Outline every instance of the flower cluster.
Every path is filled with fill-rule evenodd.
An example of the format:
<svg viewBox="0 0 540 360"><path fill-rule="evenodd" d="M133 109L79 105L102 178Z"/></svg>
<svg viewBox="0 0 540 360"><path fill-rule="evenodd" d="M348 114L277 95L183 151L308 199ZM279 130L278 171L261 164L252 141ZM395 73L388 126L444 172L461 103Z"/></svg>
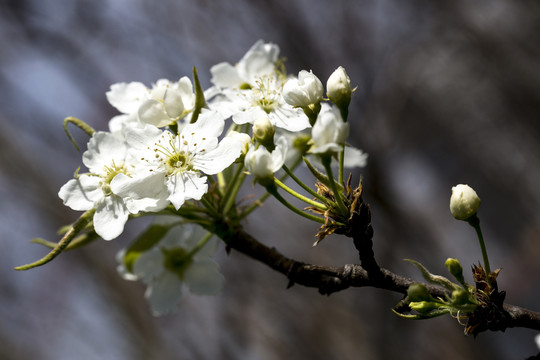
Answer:
<svg viewBox="0 0 540 360"><path fill-rule="evenodd" d="M172 215L177 219L174 226L153 225L120 254L121 272L126 278L139 279L148 284L147 296L156 314L170 311L178 299L183 282L197 294L209 294L221 287L222 279L215 264L208 259L209 236L218 232L217 226L224 223L233 228L264 201L264 197L247 206L240 206L236 198L247 175L266 188L269 193L297 214L327 226L344 226L348 215L348 199L344 194L343 167L365 166L367 154L346 144L349 131L348 108L353 90L348 76L343 67L339 67L329 78L326 87L312 71L301 70L297 76L287 74L277 45L258 40L236 64L221 62L210 69L212 86L206 89L201 86L195 68L192 79L185 76L176 81L160 79L149 87L139 82L113 84L106 94L107 101L121 113L109 120L108 131L95 131L81 120L70 118L65 120L76 125L91 136L81 160L88 171L79 172L60 189L59 196L67 207L84 213L47 257L37 262L18 268L25 269L46 263L63 250L75 237L113 239L121 235L128 219L148 215ZM326 184L335 195L324 196L302 183L292 172L304 159L317 181ZM313 200L290 189L274 175L281 169L317 200ZM290 204L277 191L277 186L311 206L302 210ZM334 180L331 163L339 166L339 180ZM314 168L311 162L326 169L326 175ZM195 231L184 223L194 223L200 231ZM315 209L318 216L307 213L305 209ZM327 215L338 214L330 220Z"/></svg>

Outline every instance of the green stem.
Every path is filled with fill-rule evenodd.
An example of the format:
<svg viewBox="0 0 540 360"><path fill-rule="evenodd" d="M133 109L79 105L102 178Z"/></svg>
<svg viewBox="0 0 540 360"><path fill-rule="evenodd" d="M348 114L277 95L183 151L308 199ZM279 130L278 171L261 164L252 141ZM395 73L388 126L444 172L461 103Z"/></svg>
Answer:
<svg viewBox="0 0 540 360"><path fill-rule="evenodd" d="M225 192L224 199L223 214L227 214L230 209L233 205L235 203L236 197L247 174L243 170L244 168L243 164L239 164L234 175Z"/></svg>
<svg viewBox="0 0 540 360"><path fill-rule="evenodd" d="M323 202L327 202L329 200L322 196L305 184L285 165L283 165L282 169L300 186L310 194L318 199Z"/></svg>
<svg viewBox="0 0 540 360"><path fill-rule="evenodd" d="M187 256L190 257L194 256L194 255L204 247L212 237L214 234L210 232L208 232L199 242L188 254Z"/></svg>
<svg viewBox="0 0 540 360"><path fill-rule="evenodd" d="M487 275L488 283L489 281L489 274L491 274L491 271L489 261L485 244L483 236L480 225L480 221L477 215L476 214L467 220L470 225L473 226L477 234L481 250L484 263L484 267Z"/></svg>
<svg viewBox="0 0 540 360"><path fill-rule="evenodd" d="M343 186L345 186L344 181L344 161L345 145L343 145L341 152L340 150L339 159L339 166L338 183Z"/></svg>
<svg viewBox="0 0 540 360"><path fill-rule="evenodd" d="M276 185L274 183L270 183L272 184L266 186L267 191L272 195L285 206L290 210L299 215L313 221L323 224L325 223L325 219L309 214L308 214L297 208L291 204L278 193Z"/></svg>
<svg viewBox="0 0 540 360"><path fill-rule="evenodd" d="M309 204L326 212L327 208L325 205L313 200L306 197L298 193L292 189L287 186L276 178L274 178L274 180L275 184L293 196Z"/></svg>
<svg viewBox="0 0 540 360"><path fill-rule="evenodd" d="M91 222L96 209L94 208L89 210L82 214L79 218L66 233L58 243L54 249L49 252L46 256L39 260L35 262L28 264L16 267L14 269L19 271L26 270L43 265L53 260L57 256L66 248L79 232L83 230L89 222Z"/></svg>
<svg viewBox="0 0 540 360"><path fill-rule="evenodd" d="M330 187L334 195L339 210L342 215L347 215L349 211L345 205L343 198L341 194L336 185L331 167L331 156L321 156L322 163L327 173L328 178Z"/></svg>

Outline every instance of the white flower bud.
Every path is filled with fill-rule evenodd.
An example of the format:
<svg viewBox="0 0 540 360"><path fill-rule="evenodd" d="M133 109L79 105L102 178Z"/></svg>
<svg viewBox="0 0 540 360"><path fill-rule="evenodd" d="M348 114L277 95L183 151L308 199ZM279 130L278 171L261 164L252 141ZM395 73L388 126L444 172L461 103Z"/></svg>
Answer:
<svg viewBox="0 0 540 360"><path fill-rule="evenodd" d="M273 140L274 142L274 137L275 129L268 117L264 116L256 119L253 124L253 135L257 141L267 148L273 149L274 145Z"/></svg>
<svg viewBox="0 0 540 360"><path fill-rule="evenodd" d="M284 137L280 137L277 142L275 150L270 153L264 146L260 146L255 150L254 146L247 152L245 159L245 165L248 172L258 180L263 179L272 179L274 175L273 174L281 168L284 162L287 150L287 143Z"/></svg>
<svg viewBox="0 0 540 360"><path fill-rule="evenodd" d="M317 104L322 101L324 90L322 82L311 71L301 70L298 75L298 78L289 79L284 85L282 95L286 103L292 106L302 107L303 108L313 104Z"/></svg>
<svg viewBox="0 0 540 360"><path fill-rule="evenodd" d="M351 98L352 91L350 81L350 79L345 70L341 65L332 73L327 82L327 97L335 104L339 107L341 111L349 106Z"/></svg>
<svg viewBox="0 0 540 360"><path fill-rule="evenodd" d="M466 220L475 215L480 205L481 201L477 194L470 186L464 184L460 184L452 187L452 193L450 201L450 210L452 214L456 219L461 220Z"/></svg>

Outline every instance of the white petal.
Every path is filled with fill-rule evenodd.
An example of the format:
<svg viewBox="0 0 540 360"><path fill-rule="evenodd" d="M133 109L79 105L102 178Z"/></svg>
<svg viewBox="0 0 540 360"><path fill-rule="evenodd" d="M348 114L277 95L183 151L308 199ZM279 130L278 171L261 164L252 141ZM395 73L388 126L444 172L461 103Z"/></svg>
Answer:
<svg viewBox="0 0 540 360"><path fill-rule="evenodd" d="M238 74L238 72L236 68L230 64L225 62L222 62L211 67L210 71L212 75L211 82L216 85L220 87L237 87L244 82Z"/></svg>
<svg viewBox="0 0 540 360"><path fill-rule="evenodd" d="M224 276L220 273L218 264L210 259L205 259L203 260L194 261L186 270L184 275L184 279L191 292L198 295L217 295L222 289L225 281Z"/></svg>
<svg viewBox="0 0 540 360"><path fill-rule="evenodd" d="M165 183L165 174L158 172L148 172L147 176L137 175L130 177L124 174L120 173L111 181L110 186L113 193L123 198L126 205L130 213L135 214L141 211L146 212L155 212L164 209L168 204L168 192Z"/></svg>
<svg viewBox="0 0 540 360"><path fill-rule="evenodd" d="M237 66L240 76L246 81L252 83L263 75L273 73L275 69L275 64L278 59L279 53L279 48L277 45L270 43L265 43L261 40L258 40L248 51L240 61Z"/></svg>
<svg viewBox="0 0 540 360"><path fill-rule="evenodd" d="M177 303L181 297L182 293L182 284L177 274L170 271L164 271L161 275L150 284L145 293L145 296L151 305L152 313L156 316L162 315L166 313L175 311Z"/></svg>
<svg viewBox="0 0 540 360"><path fill-rule="evenodd" d="M125 135L127 144L130 148L142 150L146 149L151 146L157 141L159 137L163 135L165 131L161 130L154 126L146 123L143 127L129 127L124 130Z"/></svg>
<svg viewBox="0 0 540 360"><path fill-rule="evenodd" d="M350 168L355 167L365 167L367 163L368 154L359 149L352 147L346 146L344 156L344 167Z"/></svg>
<svg viewBox="0 0 540 360"><path fill-rule="evenodd" d="M132 82L130 83L119 83L111 85L111 90L106 93L106 96L110 104L116 108L121 112L125 114L131 114L136 112L141 102L148 98L148 90L145 85L139 82Z"/></svg>
<svg viewBox="0 0 540 360"><path fill-rule="evenodd" d="M124 226L128 219L129 213L124 203L121 198L115 195L111 195L103 198L104 199L97 203L96 212L93 218L94 224L94 228L97 234L105 240L111 240L119 236L123 232Z"/></svg>
<svg viewBox="0 0 540 360"><path fill-rule="evenodd" d="M165 94L163 100L163 105L166 112L169 118L175 119L181 116L184 110L184 106L180 92L174 89L169 88Z"/></svg>
<svg viewBox="0 0 540 360"><path fill-rule="evenodd" d="M276 147L272 153L272 160L273 166L272 170L274 173L280 169L283 165L286 157L288 145L285 137L280 137L276 142Z"/></svg>
<svg viewBox="0 0 540 360"><path fill-rule="evenodd" d="M101 199L104 195L100 184L101 178L94 176L82 175L77 179L71 179L64 185L61 188L58 195L63 201L64 205L78 211L85 211L93 208L95 203Z"/></svg>
<svg viewBox="0 0 540 360"><path fill-rule="evenodd" d="M178 209L182 206L185 201L189 199L200 200L202 196L208 191L208 185L206 182L206 177L202 177L198 172L187 172L178 173L169 177L167 183L169 194L168 200Z"/></svg>
<svg viewBox="0 0 540 360"><path fill-rule="evenodd" d="M310 127L309 121L307 117L304 113L302 109L298 108L293 108L285 103L281 106L280 106L268 115L269 120L277 127L293 132L297 132L305 129Z"/></svg>
<svg viewBox="0 0 540 360"><path fill-rule="evenodd" d="M146 101L138 108L138 116L140 121L144 123L153 125L157 127L162 127L170 124L171 120L165 112L163 104L157 100L151 99Z"/></svg>
<svg viewBox="0 0 540 360"><path fill-rule="evenodd" d="M123 140L111 133L98 131L94 133L88 144L88 150L83 153L82 161L87 168L92 172L99 174L105 173L104 166L110 166L113 161L118 165L122 164L125 159L127 151L127 146Z"/></svg>
<svg viewBox="0 0 540 360"><path fill-rule="evenodd" d="M206 174L211 175L219 173L231 165L240 155L246 144L250 140L249 135L232 132L222 140L214 150L208 152L200 153L193 161L194 168L202 171Z"/></svg>
<svg viewBox="0 0 540 360"><path fill-rule="evenodd" d="M181 96L185 109L193 109L195 100L195 97L191 80L187 76L183 76L178 82L178 91ZM205 96L206 98L206 93Z"/></svg>
<svg viewBox="0 0 540 360"><path fill-rule="evenodd" d="M133 266L133 272L136 277L140 278L143 282L147 283L158 276L164 271L163 266L164 257L162 252L159 248L155 247L141 254L135 262Z"/></svg>

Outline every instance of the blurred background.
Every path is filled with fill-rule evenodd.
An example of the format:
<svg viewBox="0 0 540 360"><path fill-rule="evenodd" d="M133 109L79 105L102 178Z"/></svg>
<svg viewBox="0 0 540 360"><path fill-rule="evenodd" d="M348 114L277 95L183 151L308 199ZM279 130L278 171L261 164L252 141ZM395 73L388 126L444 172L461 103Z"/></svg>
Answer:
<svg viewBox="0 0 540 360"><path fill-rule="evenodd" d="M185 295L175 314L157 318L151 316L141 283L123 281L117 274L115 254L135 236L145 222L130 221L123 236L110 242L98 241L78 251L65 253L44 267L21 273L11 269L42 257L48 250L28 241L35 236L57 241L56 229L72 221L80 214L64 207L56 194L81 163L81 153L77 153L63 132L62 121L67 115L81 118L95 128L104 130L116 110L106 102L105 93L114 82L141 81L148 85L160 78L179 79L197 66L203 86L210 86L209 68L220 61L237 62L257 39L278 43L290 74L309 68L324 81L340 64L346 68L356 90L350 112L351 132L350 143L369 153L369 165L353 174L364 181L365 200L371 204L375 234L375 253L381 266L420 280L420 274L403 258L415 258L435 273L447 274L443 264L447 257L459 258L465 269L482 259L473 229L453 219L448 209L451 186L462 182L473 186L483 200L480 215L492 268L502 267L498 287L507 291L507 302L540 311L540 121L540 2L507 0L481 1L452 0L276 1L141 0L75 1L3 0L0 5L0 255L0 359L315 359L522 359L537 353L532 329L509 329L504 333L481 333L476 339L464 336L461 326L450 316L422 322L405 321L390 311L401 296L375 289L350 289L327 297L297 285L286 291L287 280L265 266L234 252L227 256L222 247L216 255L228 282L221 296L209 298ZM334 236L311 248L317 226L292 216L271 200L246 223L247 230L261 241L300 261L336 266L357 262L357 255L349 240ZM74 129L81 144L88 140Z"/></svg>

